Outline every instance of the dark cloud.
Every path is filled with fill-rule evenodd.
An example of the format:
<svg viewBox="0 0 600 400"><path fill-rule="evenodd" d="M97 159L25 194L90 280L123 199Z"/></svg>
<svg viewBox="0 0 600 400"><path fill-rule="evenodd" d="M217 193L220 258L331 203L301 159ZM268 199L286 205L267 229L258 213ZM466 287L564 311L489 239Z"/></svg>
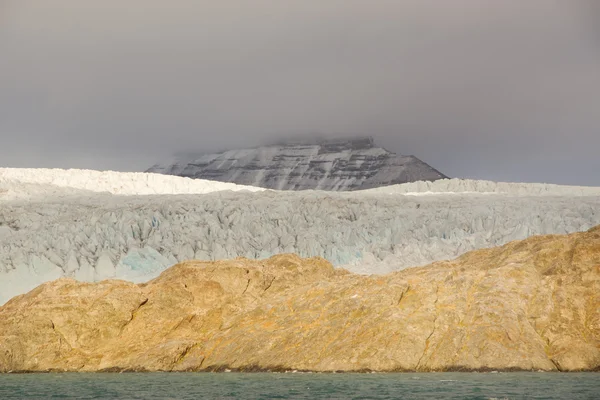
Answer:
<svg viewBox="0 0 600 400"><path fill-rule="evenodd" d="M595 0L506 0L488 3L478 0L358 0L298 1L262 0L210 1L108 0L89 2L74 0L3 0L0 4L0 164L8 166L67 167L130 170L142 170L180 150L209 150L249 145L291 135L322 133L337 135L374 135L379 143L398 153L417 155L448 175L512 181L532 181L600 185L600 44L598 8Z"/></svg>

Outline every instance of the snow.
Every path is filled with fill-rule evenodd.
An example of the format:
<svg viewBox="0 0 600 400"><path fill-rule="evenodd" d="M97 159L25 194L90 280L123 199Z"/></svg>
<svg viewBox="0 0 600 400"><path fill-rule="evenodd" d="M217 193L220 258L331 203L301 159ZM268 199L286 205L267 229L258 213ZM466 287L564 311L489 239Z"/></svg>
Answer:
<svg viewBox="0 0 600 400"><path fill-rule="evenodd" d="M430 195L437 194L499 194L529 196L559 196L563 195L568 196L600 196L600 188L596 187L580 186L568 186L552 184L495 182L482 180L456 179L441 179L433 182L425 181L421 181L370 189L362 191L363 193L378 194Z"/></svg>
<svg viewBox="0 0 600 400"><path fill-rule="evenodd" d="M34 169L0 168L0 184L18 183L25 184L50 185L57 187L96 192L106 192L118 195L182 194L203 194L225 190L238 191L242 190L251 191L262 191L266 189L249 186L245 186L222 182L186 178L149 173L127 173L110 171L47 169Z"/></svg>
<svg viewBox="0 0 600 400"><path fill-rule="evenodd" d="M153 278L166 268L180 261L191 259L209 260L238 257L263 258L282 252L294 252L304 256L320 256L357 273L385 273L442 259L453 258L469 250L499 245L536 234L565 233L585 230L600 224L600 188L458 180L414 183L346 193L312 191L282 192L152 174L65 170L29 170L0 168L0 304L46 281L66 276L85 281L117 278L140 282Z"/></svg>

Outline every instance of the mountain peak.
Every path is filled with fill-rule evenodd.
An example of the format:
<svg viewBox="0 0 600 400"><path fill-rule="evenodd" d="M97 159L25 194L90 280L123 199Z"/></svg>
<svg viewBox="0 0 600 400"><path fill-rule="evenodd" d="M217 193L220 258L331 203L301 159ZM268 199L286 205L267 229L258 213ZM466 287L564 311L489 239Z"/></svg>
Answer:
<svg viewBox="0 0 600 400"><path fill-rule="evenodd" d="M311 190L350 191L417 181L433 181L447 177L416 157L398 155L375 145L374 137L364 136L344 138L334 138L317 136L309 137L304 136L289 139L253 148L229 150L211 154L190 154L185 157L180 157L169 163L155 165L147 171L157 173L227 182L281 190Z"/></svg>

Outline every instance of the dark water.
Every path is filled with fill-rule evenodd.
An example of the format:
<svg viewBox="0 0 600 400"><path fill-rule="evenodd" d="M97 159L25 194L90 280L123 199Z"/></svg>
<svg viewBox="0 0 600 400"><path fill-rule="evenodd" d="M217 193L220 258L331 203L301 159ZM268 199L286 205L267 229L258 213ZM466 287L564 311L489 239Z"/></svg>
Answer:
<svg viewBox="0 0 600 400"><path fill-rule="evenodd" d="M600 399L600 374L596 373L437 373L423 374L413 373L391 374L344 374L196 373L168 374L164 373L147 373L143 374L44 374L0 375L0 399L231 399L403 399Z"/></svg>

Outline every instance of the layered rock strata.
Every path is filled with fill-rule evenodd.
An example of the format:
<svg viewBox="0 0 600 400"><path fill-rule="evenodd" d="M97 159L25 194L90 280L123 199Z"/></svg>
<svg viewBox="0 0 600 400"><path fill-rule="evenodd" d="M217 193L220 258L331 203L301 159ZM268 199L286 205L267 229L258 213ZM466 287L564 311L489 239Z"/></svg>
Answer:
<svg viewBox="0 0 600 400"><path fill-rule="evenodd" d="M433 181L447 177L415 156L401 156L376 146L373 139L369 137L348 139L327 139L299 140L247 149L232 150L211 154L197 154L183 155L169 162L153 166L148 172L227 182L280 190L309 190L346 191L372 188L417 181Z"/></svg>
<svg viewBox="0 0 600 400"><path fill-rule="evenodd" d="M294 255L280 255L261 261L242 259L213 262L185 262L168 269L152 282L137 285L118 279L86 284L65 278L44 284L0 307L0 371L158 371L249 370L376 371L513 370L575 371L600 368L600 227L586 232L563 236L538 236L492 249L473 251L459 258L380 276L363 276L336 269L322 258L302 259Z"/></svg>

